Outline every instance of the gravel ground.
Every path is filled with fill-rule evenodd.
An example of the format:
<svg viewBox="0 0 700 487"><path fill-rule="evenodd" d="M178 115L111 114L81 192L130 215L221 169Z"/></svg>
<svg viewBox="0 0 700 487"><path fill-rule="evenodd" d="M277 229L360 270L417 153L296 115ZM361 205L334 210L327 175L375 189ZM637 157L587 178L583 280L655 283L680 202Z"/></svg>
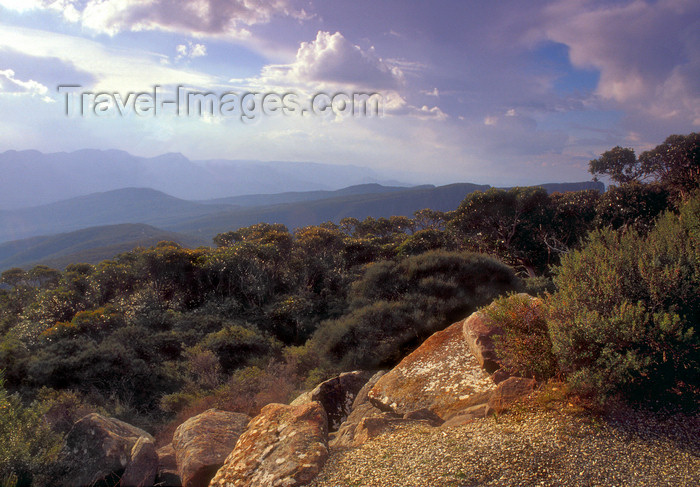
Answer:
<svg viewBox="0 0 700 487"><path fill-rule="evenodd" d="M619 412L614 416L600 417L564 405L552 409L521 407L515 411L450 428L434 428L421 424L401 425L358 448L331 451L331 455L320 475L310 485L314 487L417 487L538 486L674 486L700 486L700 417L676 414L668 416L629 410Z"/></svg>

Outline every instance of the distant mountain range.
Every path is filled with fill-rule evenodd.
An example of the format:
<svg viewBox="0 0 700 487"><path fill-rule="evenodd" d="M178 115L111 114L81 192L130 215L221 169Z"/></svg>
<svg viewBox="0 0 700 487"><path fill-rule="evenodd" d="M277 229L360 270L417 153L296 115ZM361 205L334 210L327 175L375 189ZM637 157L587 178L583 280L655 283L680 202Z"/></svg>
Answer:
<svg viewBox="0 0 700 487"><path fill-rule="evenodd" d="M162 240L173 240L187 247L208 245L216 234L261 222L285 224L290 230L327 221L337 222L343 218L388 217L394 215L412 216L415 211L425 208L446 211L455 209L468 193L486 189L490 186L465 183L442 186L391 187L374 184L357 185L334 191L289 192L272 195L250 195L190 202L149 188L129 188L87 195L36 207L0 211L0 270L15 266L27 267L39 263L60 267L78 261L94 263L139 246L150 246ZM586 189L604 190L602 183L584 182L580 183L558 183L541 185L550 192Z"/></svg>
<svg viewBox="0 0 700 487"><path fill-rule="evenodd" d="M151 188L182 199L201 200L259 193L270 194L293 191L333 190L357 184L372 183L406 185L381 177L372 169L348 165L337 165L302 162L227 160L192 161L177 152L150 158L138 157L123 151L86 149L69 153L63 152L46 154L33 150L0 152L0 209L13 209L41 205L95 193L133 187Z"/></svg>

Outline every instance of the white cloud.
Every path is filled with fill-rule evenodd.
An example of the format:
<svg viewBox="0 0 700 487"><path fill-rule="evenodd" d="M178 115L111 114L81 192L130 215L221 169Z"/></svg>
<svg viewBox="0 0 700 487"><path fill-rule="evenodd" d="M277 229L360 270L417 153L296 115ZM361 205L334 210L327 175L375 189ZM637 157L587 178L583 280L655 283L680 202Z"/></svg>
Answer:
<svg viewBox="0 0 700 487"><path fill-rule="evenodd" d="M22 80L16 78L14 70L10 69L3 70L0 70L0 94L4 93L17 94L26 94L40 97L43 101L52 102L53 100L47 97L48 89L45 85L33 80L22 81Z"/></svg>
<svg viewBox="0 0 700 487"><path fill-rule="evenodd" d="M342 34L319 31L315 40L301 43L293 63L282 65L271 65L264 67L259 80L269 84L283 85L314 84L318 85L325 84L349 87L361 87L373 90L395 89L403 85L403 72L397 67L392 65L378 56L373 48L364 50L348 41Z"/></svg>
<svg viewBox="0 0 700 487"><path fill-rule="evenodd" d="M178 61L184 59L191 59L206 56L207 52L206 45L198 43L194 43L188 40L187 44L181 44L176 46L176 56L175 60Z"/></svg>
<svg viewBox="0 0 700 487"><path fill-rule="evenodd" d="M111 35L124 31L155 30L181 32L194 35L215 35L220 34L243 38L249 35L246 27L269 22L274 15L287 16L301 19L309 17L303 9L297 10L292 7L289 0L82 0L0 0L0 6L17 11L24 11L34 9L42 9L60 12L67 21L80 23L85 27L94 31Z"/></svg>
<svg viewBox="0 0 700 487"><path fill-rule="evenodd" d="M3 35L0 39L0 48L7 47L28 56L56 58L73 66L78 70L91 74L96 79L94 86L88 87L97 90L124 92L149 89L156 85L181 84L206 87L214 86L218 83L215 78L203 73L187 69L178 69L161 64L163 56L145 51L126 49L108 48L97 42L82 38L32 29L2 26ZM71 84L76 81L69 79L57 79L56 84Z"/></svg>

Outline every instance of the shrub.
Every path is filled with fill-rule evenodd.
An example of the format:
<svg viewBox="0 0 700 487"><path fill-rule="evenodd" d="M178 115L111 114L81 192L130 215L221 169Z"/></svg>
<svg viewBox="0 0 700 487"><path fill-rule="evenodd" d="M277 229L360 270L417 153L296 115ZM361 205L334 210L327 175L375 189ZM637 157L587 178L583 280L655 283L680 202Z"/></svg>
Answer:
<svg viewBox="0 0 700 487"><path fill-rule="evenodd" d="M692 390L700 371L698 364L699 343L696 328L700 320L700 248L691 233L692 215L682 220L669 212L659 220L653 230L644 238L634 230L622 231L603 230L592 233L584 248L565 257L554 275L558 291L548 298L550 309L549 327L554 351L561 369L577 392L591 394L603 400L617 393L633 396L652 392Z"/></svg>
<svg viewBox="0 0 700 487"><path fill-rule="evenodd" d="M520 283L510 268L491 258L477 254L434 251L405 259L399 262L385 261L368 266L363 276L353 284L351 292L351 309L342 317L322 323L311 339L320 356L327 360L326 367L344 370L361 367L370 368L394 364L433 333L489 302L499 295L516 288Z"/></svg>
<svg viewBox="0 0 700 487"><path fill-rule="evenodd" d="M4 388L4 382L0 373L0 484L21 486L38 485L49 485L52 471L56 464L62 443L61 437L53 432L43 418L44 410L39 403L35 403L28 407L23 406L18 396L9 394Z"/></svg>
<svg viewBox="0 0 700 487"><path fill-rule="evenodd" d="M262 333L251 325L244 326L236 324L231 324L218 331L207 335L200 343L203 349L212 351L217 356L224 373L229 373L233 370L246 364L251 360L263 358L282 347L280 343Z"/></svg>
<svg viewBox="0 0 700 487"><path fill-rule="evenodd" d="M494 343L496 352L502 361L504 368L514 375L525 377L534 377L539 380L547 379L553 375L556 369L556 360L552 352L552 345L549 337L545 311L542 301L525 294L517 294L497 299L482 311L489 319L503 330L503 334L494 336Z"/></svg>

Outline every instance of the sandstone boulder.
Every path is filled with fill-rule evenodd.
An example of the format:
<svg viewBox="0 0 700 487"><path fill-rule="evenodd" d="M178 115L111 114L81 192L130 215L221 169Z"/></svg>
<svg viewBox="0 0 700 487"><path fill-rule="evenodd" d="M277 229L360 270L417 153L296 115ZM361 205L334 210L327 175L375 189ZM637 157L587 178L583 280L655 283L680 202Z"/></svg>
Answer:
<svg viewBox="0 0 700 487"><path fill-rule="evenodd" d="M319 402L323 406L328 418L328 427L331 432L337 431L341 424L346 420L352 409L353 403L358 393L372 376L372 372L358 371L354 371L341 374L337 377L324 381L311 391L305 393L296 398L291 404L295 406L314 401Z"/></svg>
<svg viewBox="0 0 700 487"><path fill-rule="evenodd" d="M463 325L463 333L467 343L472 353L476 358L481 366L489 373L493 373L501 367L495 350L493 336L503 333L502 329L495 325L488 318L486 314L481 311L477 311L464 320Z"/></svg>
<svg viewBox="0 0 700 487"><path fill-rule="evenodd" d="M329 441L329 446L334 447L348 447L354 445L355 431L359 423L363 418L382 415L382 411L377 408L369 401L368 394L371 389L387 371L380 371L373 374L357 394L351 407L351 411L347 418Z"/></svg>
<svg viewBox="0 0 700 487"><path fill-rule="evenodd" d="M235 446L238 439L245 430L250 420L248 415L237 413L211 409L189 419L180 425L174 433L172 443L174 450L179 474L183 487L206 487L212 478L222 465Z"/></svg>
<svg viewBox="0 0 700 487"><path fill-rule="evenodd" d="M328 456L327 435L327 420L325 412L320 403L312 402L296 406L277 404L269 404L262 409L259 415L252 420L221 468L210 483L210 487L290 487L306 485L317 476Z"/></svg>
<svg viewBox="0 0 700 487"><path fill-rule="evenodd" d="M489 392L496 387L469 349L462 332L463 322L458 322L444 330L434 334L412 353L403 359L396 367L379 379L378 383L369 391L369 399L378 408L401 415L424 408L428 409L444 419L469 406L487 401Z"/></svg>
<svg viewBox="0 0 700 487"><path fill-rule="evenodd" d="M471 422L477 419L485 418L494 411L488 407L488 403L482 403L467 408L457 413L442 424L442 428L449 428L463 425Z"/></svg>
<svg viewBox="0 0 700 487"><path fill-rule="evenodd" d="M131 453L131 461L127 466L120 480L120 487L150 487L154 485L158 469L159 461L154 441L142 435L137 441L133 447Z"/></svg>
<svg viewBox="0 0 700 487"><path fill-rule="evenodd" d="M116 483L133 462L132 452L143 455L137 459L139 463L147 463L147 453L139 453L148 450L147 442L153 444L154 438L145 431L114 418L109 418L93 413L78 420L66 436L63 452L69 471L63 484L70 487L83 486L88 486L101 482L107 482ZM139 449L133 450L140 438L144 438ZM130 472L141 471L139 467L133 466Z"/></svg>

